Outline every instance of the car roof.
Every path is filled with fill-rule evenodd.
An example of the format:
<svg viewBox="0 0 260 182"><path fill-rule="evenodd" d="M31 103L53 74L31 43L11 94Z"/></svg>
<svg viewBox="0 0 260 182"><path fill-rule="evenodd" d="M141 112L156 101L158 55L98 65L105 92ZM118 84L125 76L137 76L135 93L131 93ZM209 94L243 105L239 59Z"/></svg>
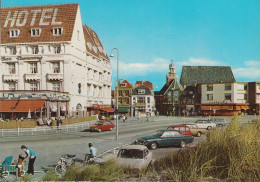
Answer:
<svg viewBox="0 0 260 182"><path fill-rule="evenodd" d="M126 145L128 146L124 146L120 149L137 149L142 150L147 149L147 147L143 145Z"/></svg>
<svg viewBox="0 0 260 182"><path fill-rule="evenodd" d="M171 127L188 127L185 125L171 125L173 126L168 126Z"/></svg>
<svg viewBox="0 0 260 182"><path fill-rule="evenodd" d="M174 131L172 130L166 129L162 129L160 130L156 130L159 131L164 131L162 132L169 131ZM178 130L173 130L176 131Z"/></svg>

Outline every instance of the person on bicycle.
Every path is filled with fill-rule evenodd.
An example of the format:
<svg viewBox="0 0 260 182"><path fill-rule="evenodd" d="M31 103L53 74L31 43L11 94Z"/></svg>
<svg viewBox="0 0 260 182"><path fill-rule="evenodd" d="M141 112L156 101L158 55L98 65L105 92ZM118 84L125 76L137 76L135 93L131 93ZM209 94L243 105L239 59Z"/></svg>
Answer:
<svg viewBox="0 0 260 182"><path fill-rule="evenodd" d="M90 158L94 158L96 156L97 150L94 146L93 148L93 144L91 143L88 144L90 151L90 155L89 156Z"/></svg>

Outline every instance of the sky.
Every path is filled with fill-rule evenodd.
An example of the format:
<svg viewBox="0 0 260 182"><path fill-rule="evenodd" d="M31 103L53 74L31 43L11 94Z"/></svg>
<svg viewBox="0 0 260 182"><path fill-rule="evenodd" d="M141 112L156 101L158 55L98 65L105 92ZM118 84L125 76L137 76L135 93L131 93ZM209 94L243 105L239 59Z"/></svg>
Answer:
<svg viewBox="0 0 260 182"><path fill-rule="evenodd" d="M2 7L37 5L44 4L79 3L81 11L82 21L95 30L108 54L108 56L113 48L118 48L119 52L119 79L125 79L133 84L137 81L143 80L152 82L156 90L160 90L166 82L166 76L169 70L169 65L173 59L179 79L180 79L182 66L231 66L236 80L238 82L260 81L260 0L141 0L43 0L2 0ZM115 83L117 72L116 61L116 52L114 52L115 58L111 58L113 87Z"/></svg>

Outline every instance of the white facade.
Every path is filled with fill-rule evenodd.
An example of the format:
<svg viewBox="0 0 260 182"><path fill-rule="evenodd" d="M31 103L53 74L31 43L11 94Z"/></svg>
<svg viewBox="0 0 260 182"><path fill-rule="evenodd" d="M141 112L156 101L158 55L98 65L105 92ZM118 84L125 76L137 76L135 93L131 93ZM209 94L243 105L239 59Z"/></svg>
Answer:
<svg viewBox="0 0 260 182"><path fill-rule="evenodd" d="M70 100L68 108L69 116L74 111L85 111L87 107L90 107L94 104L107 105L111 105L111 67L110 60L101 56L96 56L86 50L86 40L84 36L80 10L78 5L72 36L70 41L37 42L21 43L0 43L0 78L0 90L4 91L9 90L13 92L16 90L32 90L45 91L47 90L61 92L68 92ZM99 47L100 50L104 52L103 48ZM49 17L45 16L45 22ZM28 33L28 39L32 38ZM60 7L56 5L57 9ZM62 21L60 27L62 27Z"/></svg>
<svg viewBox="0 0 260 182"><path fill-rule="evenodd" d="M201 87L201 104L212 104L231 103L246 103L248 102L247 93L248 95L247 87L248 89L247 83L243 83L236 82L232 83L222 83L206 84L202 84Z"/></svg>

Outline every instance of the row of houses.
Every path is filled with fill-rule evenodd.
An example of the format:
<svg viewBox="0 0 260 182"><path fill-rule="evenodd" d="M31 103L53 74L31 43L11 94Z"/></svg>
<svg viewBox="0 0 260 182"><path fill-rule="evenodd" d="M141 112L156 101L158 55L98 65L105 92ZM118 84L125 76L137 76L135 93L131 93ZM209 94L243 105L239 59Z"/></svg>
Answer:
<svg viewBox="0 0 260 182"><path fill-rule="evenodd" d="M180 81L178 81L178 76L175 71L173 60L169 66L169 71L167 75L165 84L160 91L154 91L153 84L148 81L137 81L133 87L126 79L119 84L119 100L118 107L120 113L127 113L132 116L136 116L139 114L146 114L148 113L152 115L157 112L163 115L233 115L245 113L252 114L260 114L260 82L236 82L231 67L227 66L183 66ZM114 108L116 105L115 101L117 86L113 95L112 96Z"/></svg>

